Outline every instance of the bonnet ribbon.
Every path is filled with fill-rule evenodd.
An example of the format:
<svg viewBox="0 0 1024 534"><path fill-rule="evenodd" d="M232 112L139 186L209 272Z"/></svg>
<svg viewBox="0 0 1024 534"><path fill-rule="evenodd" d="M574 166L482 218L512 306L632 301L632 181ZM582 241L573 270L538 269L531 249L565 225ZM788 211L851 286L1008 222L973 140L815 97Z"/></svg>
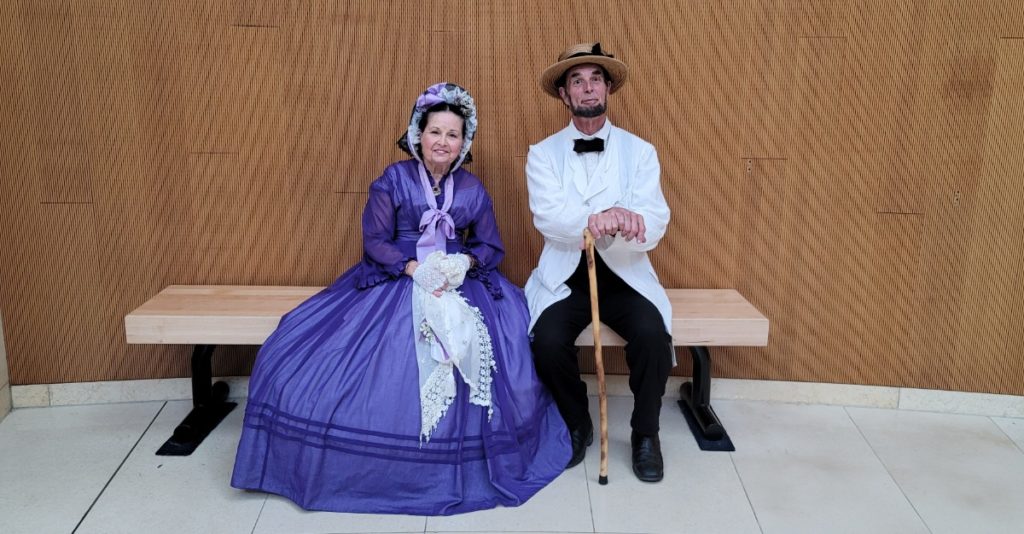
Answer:
<svg viewBox="0 0 1024 534"><path fill-rule="evenodd" d="M447 240L454 239L455 235L454 222L448 211L452 203L454 187L454 177L450 175L446 176L443 206L439 210L424 165L420 162L418 169L421 183L428 206L427 210L423 213L419 226L421 235L417 243L417 260L422 263L430 253L437 250L447 254ZM439 230L441 235L436 235Z"/></svg>

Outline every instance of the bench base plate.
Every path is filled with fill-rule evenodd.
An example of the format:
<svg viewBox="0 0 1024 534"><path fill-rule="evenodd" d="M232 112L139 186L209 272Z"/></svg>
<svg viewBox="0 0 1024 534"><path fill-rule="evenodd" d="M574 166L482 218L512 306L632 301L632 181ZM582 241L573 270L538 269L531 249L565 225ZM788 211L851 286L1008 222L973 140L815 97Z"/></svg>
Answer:
<svg viewBox="0 0 1024 534"><path fill-rule="evenodd" d="M691 431L701 450L716 451L734 451L735 447L710 403L711 378L710 373L711 367L710 352L706 346L691 346L690 350L693 363L693 380L682 384L679 390L680 399L678 403L686 419Z"/></svg>
<svg viewBox="0 0 1024 534"><path fill-rule="evenodd" d="M155 454L162 456L189 456L223 419L236 407L237 403L226 401L230 389L227 383L220 381L212 383L212 370L211 359L215 349L215 345L195 345L191 359L193 409L176 428L173 435Z"/></svg>
<svg viewBox="0 0 1024 534"><path fill-rule="evenodd" d="M192 454L195 450L217 425L238 405L234 402L221 402L212 404L195 407L175 430L173 435L157 450L156 455L163 456L187 456Z"/></svg>
<svg viewBox="0 0 1024 534"><path fill-rule="evenodd" d="M728 434L722 427L718 439L711 439L705 436L704 432L690 408L686 400L678 400L678 404L686 420L688 426L700 449L706 451L721 451L730 452L735 451L735 447Z"/></svg>

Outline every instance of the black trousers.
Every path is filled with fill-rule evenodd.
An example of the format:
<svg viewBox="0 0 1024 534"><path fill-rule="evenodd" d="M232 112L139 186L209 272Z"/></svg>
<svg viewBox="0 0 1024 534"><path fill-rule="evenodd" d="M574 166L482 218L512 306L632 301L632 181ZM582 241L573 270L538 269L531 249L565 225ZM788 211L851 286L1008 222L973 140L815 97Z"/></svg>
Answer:
<svg viewBox="0 0 1024 534"><path fill-rule="evenodd" d="M673 349L672 340L656 307L610 270L596 253L600 320L626 340L626 359L630 373L629 384L634 397L634 407L631 419L631 427L641 434L658 433L661 401L672 364ZM585 254L581 254L581 262L567 282L571 295L546 309L537 320L532 333L531 347L538 376L554 397L563 418L570 429L578 428L589 416L586 384L581 380L575 340L591 321L589 286Z"/></svg>

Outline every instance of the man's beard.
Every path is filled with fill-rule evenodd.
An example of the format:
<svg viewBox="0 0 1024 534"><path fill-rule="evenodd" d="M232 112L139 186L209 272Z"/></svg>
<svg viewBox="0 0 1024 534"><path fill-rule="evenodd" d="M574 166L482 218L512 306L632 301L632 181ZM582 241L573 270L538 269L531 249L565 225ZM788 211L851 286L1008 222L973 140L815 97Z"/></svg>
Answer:
<svg viewBox="0 0 1024 534"><path fill-rule="evenodd" d="M597 117L604 114L607 108L605 103L587 107L583 106L572 106L571 111L573 116L584 118L590 118Z"/></svg>

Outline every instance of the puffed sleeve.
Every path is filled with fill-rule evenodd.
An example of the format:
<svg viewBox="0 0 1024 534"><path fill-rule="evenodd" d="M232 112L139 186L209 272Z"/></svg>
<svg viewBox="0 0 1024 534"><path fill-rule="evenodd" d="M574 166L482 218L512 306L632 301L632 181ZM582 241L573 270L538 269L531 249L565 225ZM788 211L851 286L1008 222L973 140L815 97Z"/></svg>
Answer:
<svg viewBox="0 0 1024 534"><path fill-rule="evenodd" d="M361 288L369 287L390 279L396 279L402 275L406 263L413 258L402 253L394 242L397 210L388 181L382 177L371 184L367 201L362 218L364 253L364 266L361 278L357 285Z"/></svg>
<svg viewBox="0 0 1024 534"><path fill-rule="evenodd" d="M470 231L466 243L466 251L475 258L477 266L490 270L495 269L504 258L504 249L493 208L493 203L486 191L480 187L482 198L475 217L470 227Z"/></svg>
<svg viewBox="0 0 1024 534"><path fill-rule="evenodd" d="M480 201L469 228L469 232L462 252L473 257L475 261L473 266L467 274L468 277L479 279L485 286L494 299L503 297L501 288L490 276L504 258L504 249L493 208L493 203L485 189L481 185L479 189Z"/></svg>

